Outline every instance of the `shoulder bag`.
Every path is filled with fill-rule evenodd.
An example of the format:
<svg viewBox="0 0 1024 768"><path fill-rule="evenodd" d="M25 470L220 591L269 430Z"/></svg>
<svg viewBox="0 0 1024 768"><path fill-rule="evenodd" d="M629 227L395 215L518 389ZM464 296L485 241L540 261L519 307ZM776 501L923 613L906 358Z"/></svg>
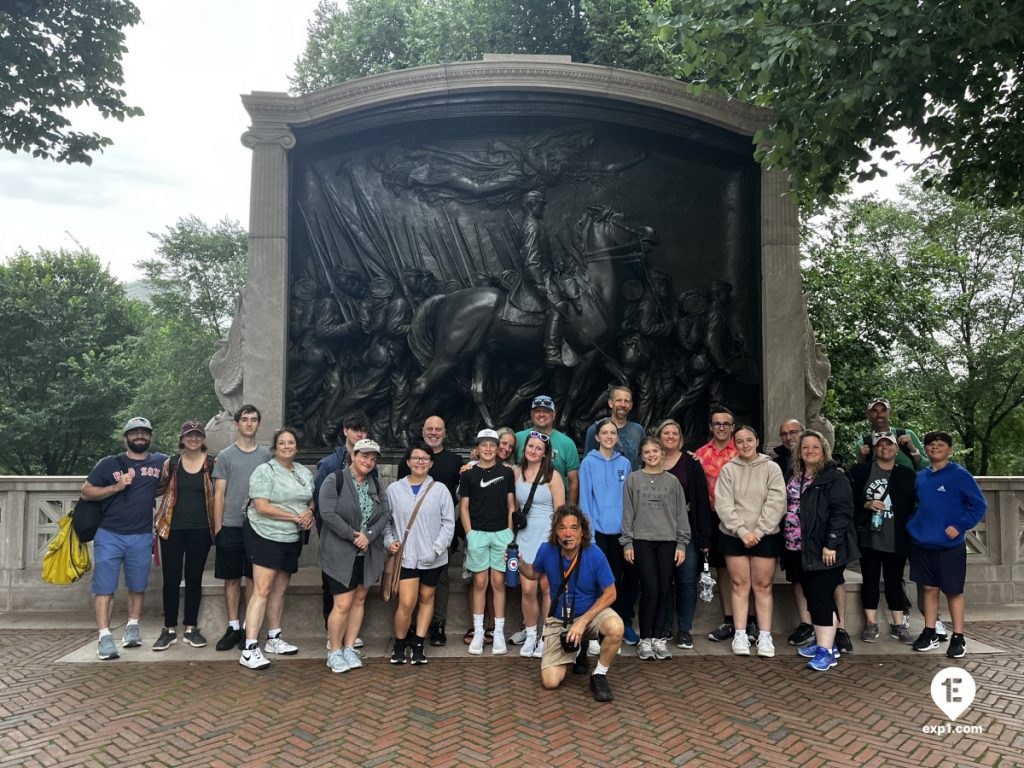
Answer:
<svg viewBox="0 0 1024 768"><path fill-rule="evenodd" d="M430 484L421 490L403 535L397 552L388 555L385 563L384 572L381 584L381 596L385 602L390 601L391 597L398 592L404 547L419 510L429 492L437 482L432 480Z"/></svg>

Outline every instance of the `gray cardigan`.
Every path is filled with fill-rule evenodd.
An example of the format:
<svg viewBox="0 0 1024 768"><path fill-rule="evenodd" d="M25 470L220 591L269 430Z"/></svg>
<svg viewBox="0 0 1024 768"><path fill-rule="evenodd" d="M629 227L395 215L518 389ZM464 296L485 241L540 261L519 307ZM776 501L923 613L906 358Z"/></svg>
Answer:
<svg viewBox="0 0 1024 768"><path fill-rule="evenodd" d="M320 535L319 559L321 571L348 587L358 549L354 543L355 534L360 531L361 516L356 485L349 469L345 469L346 474L340 498L337 491L334 472L320 486L319 504L323 525ZM364 555L363 584L368 586L377 582L382 574L385 560L384 531L391 521L391 515L386 496L382 493L378 495L372 477L368 476L365 480L373 502L373 510L365 532L369 541L369 546Z"/></svg>
<svg viewBox="0 0 1024 768"><path fill-rule="evenodd" d="M417 495L413 494L408 477L392 483L385 492L392 515L392 520L385 529L384 538L385 547L404 536L412 512L420 498L426 493L404 546L402 567L429 570L448 563L448 548L453 538L455 527L455 513L451 495L444 484L436 482L427 493L427 488L434 480L428 476Z"/></svg>

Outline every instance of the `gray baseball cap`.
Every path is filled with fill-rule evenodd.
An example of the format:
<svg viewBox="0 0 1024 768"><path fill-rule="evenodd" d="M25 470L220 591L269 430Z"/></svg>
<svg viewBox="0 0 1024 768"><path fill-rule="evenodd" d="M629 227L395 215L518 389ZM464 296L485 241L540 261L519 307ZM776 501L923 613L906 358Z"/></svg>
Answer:
<svg viewBox="0 0 1024 768"><path fill-rule="evenodd" d="M126 434L129 432L140 429L146 430L152 432L153 430L150 421L146 418L137 416L130 419L125 425L122 434Z"/></svg>

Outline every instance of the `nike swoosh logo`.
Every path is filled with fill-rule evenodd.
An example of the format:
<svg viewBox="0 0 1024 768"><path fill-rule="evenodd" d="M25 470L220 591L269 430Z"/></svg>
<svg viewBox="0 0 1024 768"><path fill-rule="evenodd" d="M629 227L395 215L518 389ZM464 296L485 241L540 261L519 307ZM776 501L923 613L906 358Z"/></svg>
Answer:
<svg viewBox="0 0 1024 768"><path fill-rule="evenodd" d="M480 485L481 489L487 487L495 483L504 480L501 476L490 479L492 480L486 481L481 480Z"/></svg>

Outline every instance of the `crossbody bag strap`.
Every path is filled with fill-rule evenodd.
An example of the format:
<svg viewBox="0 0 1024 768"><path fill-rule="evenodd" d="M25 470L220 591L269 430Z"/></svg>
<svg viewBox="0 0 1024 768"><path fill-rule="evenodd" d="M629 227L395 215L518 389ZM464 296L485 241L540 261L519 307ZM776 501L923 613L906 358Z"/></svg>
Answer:
<svg viewBox="0 0 1024 768"><path fill-rule="evenodd" d="M404 547L405 542L413 525L419 510L425 500L425 497L437 482L431 479L431 483L421 491L403 535L400 547Z"/></svg>
<svg viewBox="0 0 1024 768"><path fill-rule="evenodd" d="M540 480L541 474L538 468L538 471L533 482L527 499L522 509L523 516L528 515L529 509L531 508L534 497Z"/></svg>
<svg viewBox="0 0 1024 768"><path fill-rule="evenodd" d="M549 616L556 618L554 612L557 608L560 599L564 590L567 588L569 580L574 572L578 572L578 568L580 553L578 552L571 563L568 569L562 572L562 581L552 600L549 612ZM574 605L575 603L575 594L574 596Z"/></svg>

